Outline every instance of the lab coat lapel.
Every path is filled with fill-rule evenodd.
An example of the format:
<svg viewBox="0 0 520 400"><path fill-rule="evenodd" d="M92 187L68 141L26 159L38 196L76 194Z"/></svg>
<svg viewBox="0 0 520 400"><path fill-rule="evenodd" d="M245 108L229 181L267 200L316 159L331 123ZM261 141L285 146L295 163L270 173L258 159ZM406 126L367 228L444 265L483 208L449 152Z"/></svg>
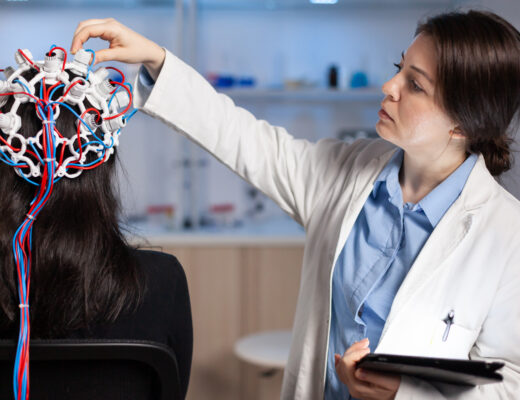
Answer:
<svg viewBox="0 0 520 400"><path fill-rule="evenodd" d="M336 247L331 270L332 270L343 248L347 238L373 187L374 182L382 170L396 150L385 153L380 157L372 159L370 163L360 172L354 183L352 200L346 206L338 237L336 243Z"/></svg>
<svg viewBox="0 0 520 400"><path fill-rule="evenodd" d="M421 287L427 283L429 279L443 267L443 263L453 252L468 233L471 228L473 220L473 214L463 210L461 204L452 204L452 206L432 233L410 269L397 294L392 305L392 310L387 319L387 323L391 323L396 310L403 309L408 301L413 301L414 295L420 292Z"/></svg>
<svg viewBox="0 0 520 400"><path fill-rule="evenodd" d="M382 334L382 340L387 328L408 303L413 301L416 294L420 294L420 289L427 283L429 279L443 267L447 258L456 250L458 246L471 230L482 206L492 194L494 184L494 180L486 169L483 157L479 156L474 168L469 177L461 194L439 222L416 259L401 286L394 300Z"/></svg>

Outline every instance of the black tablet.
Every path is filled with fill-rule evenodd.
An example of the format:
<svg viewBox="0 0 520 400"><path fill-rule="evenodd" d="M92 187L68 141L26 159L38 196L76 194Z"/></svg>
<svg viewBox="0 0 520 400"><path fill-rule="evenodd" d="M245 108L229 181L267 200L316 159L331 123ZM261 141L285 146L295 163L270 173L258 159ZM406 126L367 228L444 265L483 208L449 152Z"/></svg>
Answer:
<svg viewBox="0 0 520 400"><path fill-rule="evenodd" d="M366 356L357 363L357 367L361 367L368 370L371 370L411 376L430 381L473 386L494 383L502 381L503 377L496 371L505 365L501 362L489 362L477 360L468 360L422 357L395 355L371 353Z"/></svg>

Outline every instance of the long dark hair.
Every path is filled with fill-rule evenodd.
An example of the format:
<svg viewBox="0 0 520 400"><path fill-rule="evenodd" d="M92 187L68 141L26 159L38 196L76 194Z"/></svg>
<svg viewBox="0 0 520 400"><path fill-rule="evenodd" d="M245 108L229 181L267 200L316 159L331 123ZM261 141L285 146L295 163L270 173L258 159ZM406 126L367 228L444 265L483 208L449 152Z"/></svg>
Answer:
<svg viewBox="0 0 520 400"><path fill-rule="evenodd" d="M416 35L423 33L432 37L436 45L438 57L437 78L437 90L439 102L448 114L459 126L466 137L469 152L483 154L488 170L495 176L511 168L510 147L511 139L509 133L516 125L520 104L520 33L509 23L497 15L490 12L471 10L467 12L456 12L441 14L430 18L417 26Z"/></svg>
<svg viewBox="0 0 520 400"><path fill-rule="evenodd" d="M52 194L36 220L33 227L30 297L31 337L62 337L75 330L88 328L91 324L113 321L122 313L133 309L139 303L143 290L141 273L120 230L118 220L119 203L112 180L115 167L115 155L95 169L84 171L79 177L72 179L64 178L55 184ZM17 284L12 246L13 235L23 220L36 191L36 187L26 182L15 173L14 168L0 162L0 331L17 332L18 310ZM22 123L21 133L26 137L32 136L42 129L42 124L36 115L34 103L24 103L18 110ZM70 137L76 133L76 117L63 106L56 121L56 127L63 136ZM9 111L14 100L10 98L1 110L5 113ZM29 71L22 76L28 80L35 76L35 72ZM57 99L63 92L59 89L52 98ZM39 82L35 90L39 94Z"/></svg>

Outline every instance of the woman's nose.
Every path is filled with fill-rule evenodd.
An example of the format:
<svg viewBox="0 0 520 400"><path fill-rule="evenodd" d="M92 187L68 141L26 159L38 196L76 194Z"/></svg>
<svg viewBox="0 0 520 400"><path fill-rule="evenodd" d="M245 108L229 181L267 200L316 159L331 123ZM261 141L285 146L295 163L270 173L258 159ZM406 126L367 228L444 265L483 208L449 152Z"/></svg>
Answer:
<svg viewBox="0 0 520 400"><path fill-rule="evenodd" d="M400 92L398 80L398 74L383 84L382 88L382 92L393 101L398 101L400 97Z"/></svg>

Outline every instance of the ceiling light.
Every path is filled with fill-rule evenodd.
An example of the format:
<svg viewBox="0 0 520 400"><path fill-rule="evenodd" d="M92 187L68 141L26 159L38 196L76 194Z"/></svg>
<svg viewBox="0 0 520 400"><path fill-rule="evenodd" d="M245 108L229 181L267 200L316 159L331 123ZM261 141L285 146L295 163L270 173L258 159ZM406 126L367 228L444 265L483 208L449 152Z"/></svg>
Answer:
<svg viewBox="0 0 520 400"><path fill-rule="evenodd" d="M309 1L313 4L335 4L339 1L337 0L311 0Z"/></svg>

